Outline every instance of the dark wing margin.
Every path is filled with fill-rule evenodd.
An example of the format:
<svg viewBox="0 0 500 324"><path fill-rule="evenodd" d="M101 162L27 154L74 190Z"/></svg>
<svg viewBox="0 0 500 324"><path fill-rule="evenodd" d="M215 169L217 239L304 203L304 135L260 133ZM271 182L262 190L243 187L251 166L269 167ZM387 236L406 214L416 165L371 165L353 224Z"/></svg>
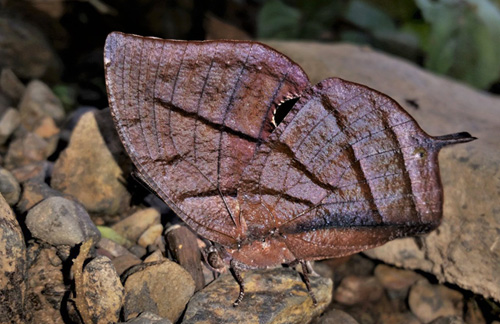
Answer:
<svg viewBox="0 0 500 324"><path fill-rule="evenodd" d="M140 176L184 221L202 236L227 246L234 245L241 233L238 215L237 186L244 168L252 158L256 149L271 133L273 111L280 102L299 95L309 84L308 78L300 67L283 55L262 44L254 42L220 41L192 42L163 40L113 32L109 35L106 42L104 55L107 87L111 112L120 137Z"/></svg>

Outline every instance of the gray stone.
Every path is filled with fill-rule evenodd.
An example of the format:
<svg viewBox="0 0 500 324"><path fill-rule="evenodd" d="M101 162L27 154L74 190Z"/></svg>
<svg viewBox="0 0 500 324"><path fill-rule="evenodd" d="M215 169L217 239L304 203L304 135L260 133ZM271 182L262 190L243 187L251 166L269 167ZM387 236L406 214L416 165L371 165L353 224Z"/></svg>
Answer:
<svg viewBox="0 0 500 324"><path fill-rule="evenodd" d="M0 193L0 319L8 319L13 323L22 323L26 322L27 318L25 311L26 281L26 248L21 228L18 223L15 215L2 195Z"/></svg>
<svg viewBox="0 0 500 324"><path fill-rule="evenodd" d="M467 131L480 139L473 142L444 149L439 158L445 200L442 225L431 234L416 241L412 238L392 242L369 252L370 256L401 267L424 270L433 273L441 281L449 282L500 302L500 203L498 188L500 181L500 121L500 98L473 89L423 70L408 62L364 47L343 44L333 45L292 42L268 42L272 46L288 55L305 69L314 83L328 77L334 76L361 83L387 94L395 99L417 120L424 130L433 135L439 135L463 131Z"/></svg>
<svg viewBox="0 0 500 324"><path fill-rule="evenodd" d="M15 177L7 170L0 167L0 192L10 206L14 206L19 200L21 189L19 184Z"/></svg>
<svg viewBox="0 0 500 324"><path fill-rule="evenodd" d="M173 322L176 322L183 312L186 305L194 292L195 287L194 282L189 273L177 264L166 259L164 262L152 264L143 269L132 274L126 279L125 286L125 301L123 311L125 319L130 319L145 311L149 311L168 319Z"/></svg>
<svg viewBox="0 0 500 324"><path fill-rule="evenodd" d="M19 112L13 108L8 108L0 118L0 145L4 144L14 132L20 124L21 118Z"/></svg>
<svg viewBox="0 0 500 324"><path fill-rule="evenodd" d="M246 295L237 307L232 306L239 293L239 286L231 274L227 273L222 275L212 283L194 295L189 304L184 316L183 323L259 323L263 324L272 323L308 323L314 318L323 312L331 301L332 297L332 280L320 277L310 277L311 286L318 303L314 305L300 276L294 269L278 268L274 269L245 271L241 274L244 278Z"/></svg>
<svg viewBox="0 0 500 324"><path fill-rule="evenodd" d="M64 193L70 194L83 204L89 212L108 214L115 214L129 207L130 195L126 188L124 179L122 175L122 171L107 147L106 143L99 130L95 116L91 111L81 117L71 136L69 146L61 153L54 166L51 182L52 187Z"/></svg>
<svg viewBox="0 0 500 324"><path fill-rule="evenodd" d="M62 197L51 197L39 203L30 209L26 217L26 224L31 233L34 237L53 245L68 245L73 246L87 240L92 237L96 243L100 238L100 234L98 230L83 207L77 203Z"/></svg>
<svg viewBox="0 0 500 324"><path fill-rule="evenodd" d="M46 199L50 197L56 196L63 197L64 195L58 191L53 189L44 182L36 179L28 180L22 183L22 194L20 199L16 207L17 211L22 214L26 212L35 205L41 201Z"/></svg>

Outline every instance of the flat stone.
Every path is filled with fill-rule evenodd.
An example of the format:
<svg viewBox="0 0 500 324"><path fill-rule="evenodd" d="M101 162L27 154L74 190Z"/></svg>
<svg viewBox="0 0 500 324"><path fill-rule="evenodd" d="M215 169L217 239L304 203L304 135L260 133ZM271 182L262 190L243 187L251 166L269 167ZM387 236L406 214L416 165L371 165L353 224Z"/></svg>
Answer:
<svg viewBox="0 0 500 324"><path fill-rule="evenodd" d="M148 266L144 269L128 276L125 283L125 301L123 311L125 319L129 319L135 317L142 312L149 311L169 320L175 323L182 314L195 289L194 282L188 272L177 264L166 259L163 263Z"/></svg>
<svg viewBox="0 0 500 324"><path fill-rule="evenodd" d="M15 215L10 207L4 198L0 193L0 297L0 319L8 319L13 323L25 323L28 316L25 311L26 281L27 283L26 272L27 263L26 260L26 248L22 232Z"/></svg>
<svg viewBox="0 0 500 324"><path fill-rule="evenodd" d="M15 177L12 174L12 173L5 169L0 167L0 192L10 206L14 206L19 200L21 192L21 189L19 184Z"/></svg>
<svg viewBox="0 0 500 324"><path fill-rule="evenodd" d="M323 312L332 299L332 280L319 277L310 276L310 282L318 303L314 305L298 272L292 269L276 268L277 269L246 271L242 273L245 284L245 297L237 307L232 306L239 293L239 286L231 274L227 273L222 275L216 280L193 296L184 315L183 323L259 323L263 324L272 323L307 323Z"/></svg>
<svg viewBox="0 0 500 324"><path fill-rule="evenodd" d="M61 153L54 166L51 182L51 187L71 195L84 205L89 212L113 215L129 207L130 195L126 188L121 169L117 164L107 147L105 142L99 131L96 119L92 112L88 112L81 117L71 136L69 146Z"/></svg>
<svg viewBox="0 0 500 324"><path fill-rule="evenodd" d="M12 108L8 108L0 118L0 145L4 144L10 137L14 132L20 124L21 118L19 113L17 109Z"/></svg>
<svg viewBox="0 0 500 324"><path fill-rule="evenodd" d="M463 296L458 292L441 285L433 285L424 279L415 283L410 290L408 301L409 306L413 314L421 321L425 323L428 323L440 317L459 316L461 315L463 307Z"/></svg>
<svg viewBox="0 0 500 324"><path fill-rule="evenodd" d="M18 78L12 70L8 68L3 68L0 74L0 91L7 95L7 96L17 104L24 92L26 87L24 85Z"/></svg>
<svg viewBox="0 0 500 324"><path fill-rule="evenodd" d="M104 324L118 322L120 316L120 312L124 298L124 290L119 277L110 259L103 256L98 256L90 261L85 267L83 273L83 286L84 297L88 307L88 311L93 323L100 324Z"/></svg>
<svg viewBox="0 0 500 324"><path fill-rule="evenodd" d="M50 197L39 203L30 209L26 217L26 224L32 235L36 238L53 245L68 245L73 246L87 240L92 237L96 243L100 238L100 234L86 211L81 205L77 203L62 197Z"/></svg>
<svg viewBox="0 0 500 324"><path fill-rule="evenodd" d="M134 266L142 263L141 259L134 255L130 253L129 254L125 254L114 258L112 260L114 266L117 272L120 276L129 269Z"/></svg>
<svg viewBox="0 0 500 324"><path fill-rule="evenodd" d="M498 196L498 184L500 177L500 119L500 98L433 74L401 59L390 56L365 47L343 44L332 45L309 42L268 42L271 46L285 53L304 68L313 83L334 76L361 83L387 94L397 101L417 120L424 130L433 135L440 135L463 131L467 131L480 139L470 143L447 148L440 153L440 168L445 197L442 224L437 231L418 239L418 245L413 238L394 241L370 252L370 256L400 267L418 269L432 273L442 282L449 282L482 295L500 301L500 223L500 200Z"/></svg>
<svg viewBox="0 0 500 324"><path fill-rule="evenodd" d="M50 89L46 84L38 80L33 80L28 85L19 104L19 109L23 126L32 132L39 124L42 119L47 116L53 118L56 123L61 123L65 117L65 113L61 102Z"/></svg>
<svg viewBox="0 0 500 324"><path fill-rule="evenodd" d="M116 232L123 236L131 241L136 242L144 231L152 225L160 223L160 213L156 209L152 208L140 209L142 210L137 211L111 226Z"/></svg>
<svg viewBox="0 0 500 324"><path fill-rule="evenodd" d="M351 275L342 279L341 283L335 292L334 298L336 302L346 305L353 305L365 302L372 302L377 300L383 295L383 288L379 281L374 276L364 277Z"/></svg>

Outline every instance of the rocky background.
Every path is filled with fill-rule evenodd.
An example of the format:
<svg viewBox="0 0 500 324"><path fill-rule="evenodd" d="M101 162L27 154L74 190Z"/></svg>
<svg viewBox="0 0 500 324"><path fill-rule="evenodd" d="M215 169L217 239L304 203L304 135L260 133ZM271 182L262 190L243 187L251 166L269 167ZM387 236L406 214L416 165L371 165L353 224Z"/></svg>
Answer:
<svg viewBox="0 0 500 324"><path fill-rule="evenodd" d="M500 99L496 96L432 74L413 64L365 46L311 42L267 42L272 46L288 55L305 69L313 83L332 75L365 84L391 96L416 118L424 130L433 135L467 131L479 138L474 142L442 150L440 161L445 197L443 224L429 236L394 241L382 247L343 259L316 262L313 267L320 276L310 279L319 304L313 305L298 272L288 268L245 272L247 295L240 306L233 308L232 304L238 293L238 286L229 272L216 277L205 264L201 250L206 243L189 230L161 201L151 194L134 178L133 169L118 139L108 110L103 86L102 49L105 35L111 30L132 31L125 21L139 12L162 25L137 21L134 32L141 34L152 34L159 30L176 30L180 38L202 32L204 38L250 38L253 30L228 24L221 18L238 11L234 5L227 5L225 16L214 10L194 23L197 12L179 4L175 10L145 1L127 9L111 1L70 4L61 1L3 2L0 17L0 292L0 323L366 323L500 323ZM170 18L155 19L153 8Z"/></svg>

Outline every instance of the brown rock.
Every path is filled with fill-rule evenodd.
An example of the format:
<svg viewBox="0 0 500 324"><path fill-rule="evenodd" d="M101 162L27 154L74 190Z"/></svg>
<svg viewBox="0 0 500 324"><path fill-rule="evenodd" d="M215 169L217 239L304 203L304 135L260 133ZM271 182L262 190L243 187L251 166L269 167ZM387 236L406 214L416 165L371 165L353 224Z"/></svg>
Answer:
<svg viewBox="0 0 500 324"><path fill-rule="evenodd" d="M125 218L112 226L112 227L116 232L125 237L131 241L136 242L144 231L149 227L155 224L160 224L160 213L156 209L152 208L148 208L137 211L131 215Z"/></svg>
<svg viewBox="0 0 500 324"><path fill-rule="evenodd" d="M423 279L415 283L410 290L408 301L412 313L424 323L428 323L440 317L459 316L461 315L463 306L463 296L458 292L441 285L431 285L427 280Z"/></svg>
<svg viewBox="0 0 500 324"><path fill-rule="evenodd" d="M100 133L93 113L89 112L82 116L72 134L69 145L61 154L55 164L52 175L51 186L56 189L71 195L84 205L89 212L108 214L115 214L129 206L130 196L126 189L121 170L110 153Z"/></svg>
<svg viewBox="0 0 500 324"><path fill-rule="evenodd" d="M26 280L26 249L22 232L20 227L12 210L1 194L0 197L0 319L8 319L13 323L24 323L29 317L25 312Z"/></svg>
<svg viewBox="0 0 500 324"><path fill-rule="evenodd" d="M15 104L19 101L23 94L26 88L22 82L18 78L12 70L8 68L3 68L0 74L0 91L7 95Z"/></svg>
<svg viewBox="0 0 500 324"><path fill-rule="evenodd" d="M21 190L20 186L15 177L7 170L0 167L0 192L10 206L13 206L19 201Z"/></svg>
<svg viewBox="0 0 500 324"><path fill-rule="evenodd" d="M28 249L28 254L31 261L28 271L27 307L32 311L32 315L34 322L47 324L51 323L58 324L64 323L61 311L63 298L66 291L63 275L63 266L61 261L57 255L56 249L51 247L43 248L37 244L31 244Z"/></svg>
<svg viewBox="0 0 500 324"><path fill-rule="evenodd" d="M383 288L379 281L374 277L361 277L352 275L344 278L335 292L334 299L338 302L345 305L353 305L365 302L375 301L381 297L383 293Z"/></svg>
<svg viewBox="0 0 500 324"><path fill-rule="evenodd" d="M377 323L382 324L398 324L402 323L407 324L421 324L421 323L412 313L408 312L402 313L387 312L381 314Z"/></svg>
<svg viewBox="0 0 500 324"><path fill-rule="evenodd" d="M22 214L26 212L39 202L46 199L50 197L56 196L63 197L64 195L58 191L53 189L44 182L38 181L37 179L25 181L22 185L22 189L23 188L21 197L16 207L17 211Z"/></svg>
<svg viewBox="0 0 500 324"><path fill-rule="evenodd" d="M13 108L8 108L0 118L0 144L4 144L10 137L14 132L20 124L21 120L20 114L17 110Z"/></svg>
<svg viewBox="0 0 500 324"><path fill-rule="evenodd" d="M84 268L83 277L83 285L84 297L88 307L89 313L94 323L98 324L100 323L105 324L118 322L124 297L124 290L116 271L110 259L103 256L98 256L90 261Z"/></svg>
<svg viewBox="0 0 500 324"><path fill-rule="evenodd" d="M96 246L98 249L102 249L107 251L113 259L114 258L125 255L130 253L125 247L115 242L114 241L104 237L102 237L99 241Z"/></svg>
<svg viewBox="0 0 500 324"><path fill-rule="evenodd" d="M190 273L195 282L196 290L197 291L201 289L205 286L205 280L201 264L202 256L197 241L197 235L185 226L176 225L171 227L165 235L168 243L168 248L174 259L185 269Z"/></svg>
<svg viewBox="0 0 500 324"><path fill-rule="evenodd" d="M386 289L399 290L406 290L418 280L423 277L413 271L395 268L384 264L379 264L374 271L375 276L379 281Z"/></svg>
<svg viewBox="0 0 500 324"><path fill-rule="evenodd" d="M11 172L17 180L18 182L22 183L26 181L31 180L40 182L44 182L49 175L50 171L52 167L52 162L46 161L39 161L41 162L36 162L12 169Z"/></svg>
<svg viewBox="0 0 500 324"><path fill-rule="evenodd" d="M132 324L173 324L170 320L163 318L153 313L149 312L145 312L140 314L138 317L129 320L125 323ZM118 324L123 324L126 322L121 322Z"/></svg>
<svg viewBox="0 0 500 324"><path fill-rule="evenodd" d="M129 269L134 266L142 263L141 259L140 259L136 256L130 253L113 258L112 261L117 273L121 276L123 273Z"/></svg>
<svg viewBox="0 0 500 324"><path fill-rule="evenodd" d="M45 83L37 80L33 80L28 85L19 104L19 108L22 124L28 130L33 131L39 124L44 117L52 117L56 123L62 122L65 116L64 110L60 101Z"/></svg>
<svg viewBox="0 0 500 324"><path fill-rule="evenodd" d="M168 319L175 323L184 310L187 303L194 292L194 283L191 277L182 267L171 261L166 260L159 264L153 264L140 271L134 273L127 278L125 284L125 301L123 309L124 318L129 319L135 317L141 312L149 311Z"/></svg>
<svg viewBox="0 0 500 324"><path fill-rule="evenodd" d="M10 144L5 160L5 167L8 169L13 169L33 163L43 161L54 152L55 147L46 141L38 135L34 133L28 132L23 136L14 140Z"/></svg>
<svg viewBox="0 0 500 324"><path fill-rule="evenodd" d="M245 297L238 307L232 307L240 288L230 273L223 274L215 281L193 296L184 315L183 323L255 323L308 323L315 317L322 313L331 301L332 281L321 277L310 277L312 289L316 297L318 304L314 305L301 278L297 272L292 269L278 268L274 269L247 271L242 274L245 281Z"/></svg>
<svg viewBox="0 0 500 324"><path fill-rule="evenodd" d="M140 246L145 247L146 247L155 243L157 239L161 237L163 230L163 225L159 224L154 224L149 227L142 233L137 242Z"/></svg>
<svg viewBox="0 0 500 324"><path fill-rule="evenodd" d="M305 69L314 83L324 78L334 76L365 84L394 98L413 116L428 133L438 135L462 131L468 131L480 139L471 143L445 149L440 154L440 167L445 196L443 221L439 229L420 240L418 244L411 238L400 241L395 241L373 251L369 255L400 267L416 269L432 272L439 280L454 283L461 287L500 301L500 239L498 233L500 229L500 200L498 196L498 185L500 177L500 116L498 112L500 98L473 89L423 70L412 64L375 51L365 47L344 44L330 45L314 43L270 42L272 46L288 55ZM418 109L409 103L417 103Z"/></svg>

